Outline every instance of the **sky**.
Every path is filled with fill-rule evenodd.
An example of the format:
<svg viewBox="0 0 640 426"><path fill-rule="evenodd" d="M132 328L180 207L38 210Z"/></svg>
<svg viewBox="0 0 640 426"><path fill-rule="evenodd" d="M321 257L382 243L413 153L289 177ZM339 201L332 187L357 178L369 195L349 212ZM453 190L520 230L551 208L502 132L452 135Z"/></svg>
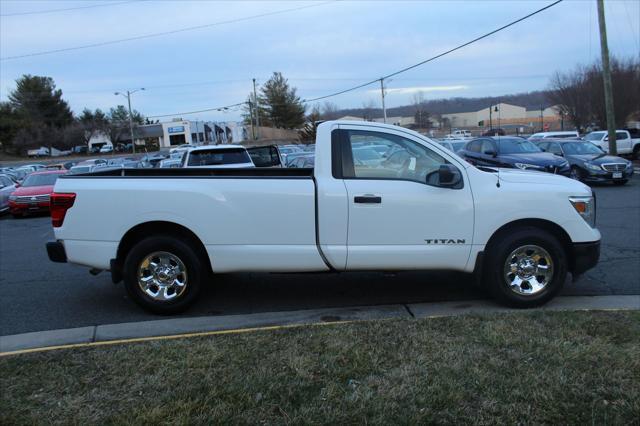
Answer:
<svg viewBox="0 0 640 426"><path fill-rule="evenodd" d="M113 92L146 88L132 95L132 106L148 117L169 115L160 119L165 122L173 117L222 121L238 120L241 115L240 107L192 114L185 113L245 102L254 78L259 86L275 71L281 71L303 100L319 97L370 81L426 59L497 28L549 4L552 0L482 1L216 1L130 0L98 1L90 0L58 1L0 0L0 100L4 101L21 74L51 76L76 114L85 108L106 110L127 101ZM386 81L386 107L410 104L415 93L423 92L425 99L494 96L545 89L555 71L567 71L598 59L600 52L596 0L567 0L543 12L492 36ZM610 53L625 58L640 56L640 0L605 0ZM371 102L380 106L380 86L373 85L327 99L341 108L357 108ZM100 46L17 58L13 57L92 44ZM104 43L160 33L168 34L115 43Z"/></svg>

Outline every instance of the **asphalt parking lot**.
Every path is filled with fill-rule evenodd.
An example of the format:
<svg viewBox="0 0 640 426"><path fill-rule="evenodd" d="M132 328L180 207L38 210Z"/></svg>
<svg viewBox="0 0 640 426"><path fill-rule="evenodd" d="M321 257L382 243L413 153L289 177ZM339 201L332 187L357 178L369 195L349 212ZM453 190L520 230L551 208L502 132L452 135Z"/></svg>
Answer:
<svg viewBox="0 0 640 426"><path fill-rule="evenodd" d="M53 236L49 217L34 217L16 220L5 214L0 220L0 336L35 331L157 319L156 315L148 314L128 300L122 285L112 285L108 272L92 277L87 268L66 264L55 264L48 260L44 246ZM203 292L198 303L184 316L221 315L351 306L479 299L487 296L472 285L471 277L458 273L408 272L392 275L377 273L307 274L257 274L252 273L221 275ZM624 187L600 186L593 188L597 195L597 223L603 235L601 260L598 266L575 281L568 281L564 290L564 295L617 295L640 294L640 177L636 176Z"/></svg>

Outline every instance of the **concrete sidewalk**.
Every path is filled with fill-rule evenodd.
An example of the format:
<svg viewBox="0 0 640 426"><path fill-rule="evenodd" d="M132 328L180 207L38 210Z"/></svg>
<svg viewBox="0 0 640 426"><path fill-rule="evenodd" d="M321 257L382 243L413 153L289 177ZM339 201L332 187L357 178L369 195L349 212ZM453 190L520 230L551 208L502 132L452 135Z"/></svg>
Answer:
<svg viewBox="0 0 640 426"><path fill-rule="evenodd" d="M464 301L337 308L239 315L181 318L114 324L0 336L0 355L12 352L42 348L146 338L215 332L219 331L249 329L337 322L361 321L394 318L421 318L473 314L520 312L526 311L506 308L488 300ZM537 310L640 310L640 294L627 296L576 296L558 297Z"/></svg>

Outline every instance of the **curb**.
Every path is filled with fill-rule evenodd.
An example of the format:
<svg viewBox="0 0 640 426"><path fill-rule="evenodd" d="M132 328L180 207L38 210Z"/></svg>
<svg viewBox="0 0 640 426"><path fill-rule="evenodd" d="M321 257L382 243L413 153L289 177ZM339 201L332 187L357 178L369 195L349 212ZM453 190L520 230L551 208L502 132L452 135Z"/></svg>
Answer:
<svg viewBox="0 0 640 426"><path fill-rule="evenodd" d="M441 302L322 309L221 316L181 318L114 324L26 333L14 335L0 336L0 356L30 352L77 347L81 347L181 337L274 329L315 324L338 323L398 318L428 318L459 315L524 312L523 310L503 307L489 300L473 300L469 301ZM542 307L526 311L635 310L640 310L640 295L628 295L624 296L572 296L558 297Z"/></svg>

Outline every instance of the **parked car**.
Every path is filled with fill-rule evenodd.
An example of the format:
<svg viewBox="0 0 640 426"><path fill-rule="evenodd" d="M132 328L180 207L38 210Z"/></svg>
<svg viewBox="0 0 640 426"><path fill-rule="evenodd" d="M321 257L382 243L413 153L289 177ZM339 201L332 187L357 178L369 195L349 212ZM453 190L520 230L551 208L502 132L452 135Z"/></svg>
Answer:
<svg viewBox="0 0 640 426"><path fill-rule="evenodd" d="M183 167L192 168L196 167L217 168L240 168L255 167L253 162L247 151L244 147L237 145L213 145L194 148L186 152L183 162Z"/></svg>
<svg viewBox="0 0 640 426"><path fill-rule="evenodd" d="M569 176L571 171L568 161L562 157L543 151L533 143L525 139L517 137L485 137L472 140L458 153L470 163L477 166L483 166L507 168L518 168L524 170L533 170L554 173Z"/></svg>
<svg viewBox="0 0 640 426"><path fill-rule="evenodd" d="M252 161L256 167L284 167L284 161L277 146L273 145L265 146L247 148L247 151Z"/></svg>
<svg viewBox="0 0 640 426"><path fill-rule="evenodd" d="M27 151L27 155L34 158L41 157L46 157L50 156L50 152L49 148L43 147L41 147L37 149L32 149Z"/></svg>
<svg viewBox="0 0 640 426"><path fill-rule="evenodd" d="M159 167L162 168L178 168L182 167L182 159L170 158L162 160L159 163Z"/></svg>
<svg viewBox="0 0 640 426"><path fill-rule="evenodd" d="M93 168L95 167L95 165L89 164L81 164L73 166L69 171L69 174L75 174L88 173L92 172Z"/></svg>
<svg viewBox="0 0 640 426"><path fill-rule="evenodd" d="M499 128L492 128L494 129L489 129L482 133L482 136L504 136L507 134L506 133L503 129Z"/></svg>
<svg viewBox="0 0 640 426"><path fill-rule="evenodd" d="M54 171L47 171L35 172L27 176L20 186L18 186L9 198L9 209L11 214L15 217L21 217L27 214L41 212L50 210L50 196L53 191L54 185L58 177L67 173L67 170L56 170Z"/></svg>
<svg viewBox="0 0 640 426"><path fill-rule="evenodd" d="M101 147L99 151L101 153L112 153L113 151L113 146L111 145L105 145Z"/></svg>
<svg viewBox="0 0 640 426"><path fill-rule="evenodd" d="M469 139L473 136L472 135L471 131L467 130L454 130L448 135L446 136L450 136L457 139Z"/></svg>
<svg viewBox="0 0 640 426"><path fill-rule="evenodd" d="M523 308L541 305L560 293L569 271L578 276L598 262L601 236L595 225L595 201L591 189L580 182L551 174L519 170L476 168L433 141L413 131L394 126L368 122L330 121L318 125L316 142L318 165L312 169L275 168L114 170L97 178L82 176L64 176L56 182L52 216L55 238L45 246L51 261L76 263L100 270L110 270L113 283L122 281L132 300L154 313L173 314L184 310L197 300L199 290L217 278L215 274L246 271L291 272L434 270L474 271L494 296L504 304ZM362 136L373 135L408 155L400 168L390 168L385 164L354 167L351 144ZM203 160L216 153L206 148L201 151Z"/></svg>
<svg viewBox="0 0 640 426"><path fill-rule="evenodd" d="M190 149L195 147L195 145L187 144L183 144L176 147L170 149L169 153L171 154L178 153L183 153L189 150Z"/></svg>
<svg viewBox="0 0 640 426"><path fill-rule="evenodd" d="M165 159L167 158L167 156L163 154L159 153L153 153L155 154L150 154L143 156L140 160L142 167L147 168L152 168L159 167L160 162Z"/></svg>
<svg viewBox="0 0 640 426"><path fill-rule="evenodd" d="M616 146L618 154L631 154L634 159L640 157L640 139L633 139L628 130L616 130ZM591 142L598 146L607 153L609 152L609 140L607 131L596 131L585 135L583 139Z"/></svg>
<svg viewBox="0 0 640 426"><path fill-rule="evenodd" d="M442 140L438 142L443 146L451 151L456 153L464 148L468 141L456 140L452 140L448 141L446 140Z"/></svg>
<svg viewBox="0 0 640 426"><path fill-rule="evenodd" d="M578 140L547 140L536 143L543 151L564 157L569 162L571 169L570 177L585 182L593 183L610 182L619 185L624 185L633 174L633 163L620 157L608 155L600 148L590 142Z"/></svg>
<svg viewBox="0 0 640 426"><path fill-rule="evenodd" d="M78 154L86 154L88 151L88 147L85 145L78 145L73 147L72 152Z"/></svg>
<svg viewBox="0 0 640 426"><path fill-rule="evenodd" d="M557 131L541 132L533 134L527 139L533 142L548 138L562 138L575 139L579 138L579 134L577 130L572 131Z"/></svg>
<svg viewBox="0 0 640 426"><path fill-rule="evenodd" d="M302 156L298 156L292 160L289 166L289 167L294 168L303 168L308 167L308 165L312 164L314 156L312 155L306 155ZM313 165L310 166L313 167ZM306 164L307 166L304 165Z"/></svg>
<svg viewBox="0 0 640 426"><path fill-rule="evenodd" d="M303 157L307 156L311 154L310 152L302 151L294 151L296 152L291 152L287 154L281 154L284 159L286 166L287 167L291 167L291 164L299 157Z"/></svg>
<svg viewBox="0 0 640 426"><path fill-rule="evenodd" d="M8 175L4 174L0 174L0 213L3 213L9 210L9 198L11 194L15 191L16 187L16 182Z"/></svg>

